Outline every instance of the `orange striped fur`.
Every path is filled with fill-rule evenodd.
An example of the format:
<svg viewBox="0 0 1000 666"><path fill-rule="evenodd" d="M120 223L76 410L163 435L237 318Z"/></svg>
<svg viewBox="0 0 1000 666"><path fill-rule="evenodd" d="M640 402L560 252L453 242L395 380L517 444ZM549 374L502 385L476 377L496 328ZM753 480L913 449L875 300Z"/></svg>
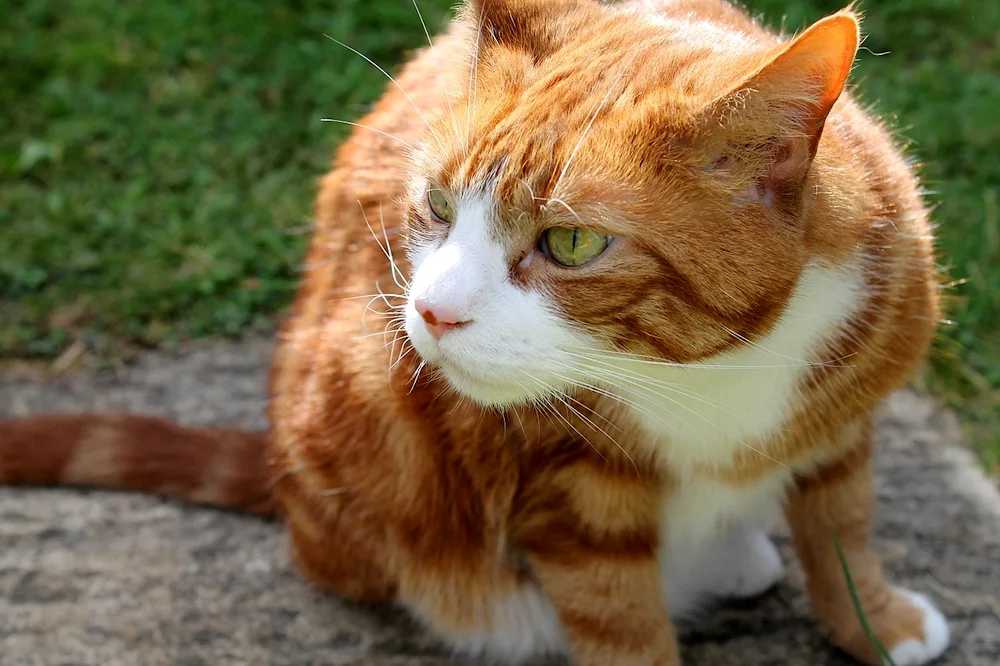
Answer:
<svg viewBox="0 0 1000 666"><path fill-rule="evenodd" d="M613 5L584 0L471 0L447 32L411 61L346 143L319 187L317 225L293 313L283 327L272 373L269 448L261 437L179 427L141 417L47 417L0 423L0 482L115 486L270 513L270 487L285 518L298 565L317 582L350 598L403 604L456 647L515 661L542 652L569 652L580 666L677 666L680 662L670 617L691 609L698 594L752 596L780 578L780 561L764 535L747 527L753 509L785 508L817 615L833 641L865 664L880 663L851 605L832 538L839 537L873 628L899 664L925 664L946 648L948 626L925 598L889 586L867 541L873 508L870 413L921 362L939 314L928 217L914 176L884 128L843 92L858 44L858 14L846 9L792 38L776 36L722 0L635 0ZM560 266L543 238L554 227L611 238L601 254L574 269Z"/></svg>

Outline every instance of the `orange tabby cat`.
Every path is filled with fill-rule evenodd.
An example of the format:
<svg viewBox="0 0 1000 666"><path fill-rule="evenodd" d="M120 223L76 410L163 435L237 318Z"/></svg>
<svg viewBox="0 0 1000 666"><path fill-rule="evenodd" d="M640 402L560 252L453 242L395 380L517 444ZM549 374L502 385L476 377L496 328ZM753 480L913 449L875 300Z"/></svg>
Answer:
<svg viewBox="0 0 1000 666"><path fill-rule="evenodd" d="M207 503L284 514L297 562L310 577L347 598L402 603L458 649L511 660L566 650L580 666L677 666L680 658L670 620L715 597L757 595L781 579L783 564L755 519L774 508L786 511L818 618L835 643L866 664L880 663L851 602L834 543L839 537L872 629L900 666L926 663L946 650L948 625L926 598L887 584L867 538L873 510L871 410L920 363L937 318L937 290L928 222L915 179L883 128L842 92L858 47L858 18L849 10L827 17L793 39L779 38L721 0L637 0L614 5L585 0L472 0L443 38L418 55L342 149L320 192L309 264L273 366L270 435L187 429L140 416L45 416L1 424L0 481L111 486L175 494ZM369 297L396 284L398 293Z"/></svg>

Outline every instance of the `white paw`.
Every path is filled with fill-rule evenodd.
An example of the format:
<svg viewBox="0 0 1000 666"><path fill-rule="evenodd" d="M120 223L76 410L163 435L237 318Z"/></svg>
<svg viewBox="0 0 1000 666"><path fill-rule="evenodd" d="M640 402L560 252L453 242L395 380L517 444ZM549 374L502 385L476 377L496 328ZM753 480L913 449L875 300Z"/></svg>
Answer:
<svg viewBox="0 0 1000 666"><path fill-rule="evenodd" d="M907 596L913 604L922 610L924 614L923 629L923 640L912 639L901 642L891 648L890 655L896 666L919 666L930 662L943 654L949 644L949 629L946 619L924 595L907 590L898 591Z"/></svg>
<svg viewBox="0 0 1000 666"><path fill-rule="evenodd" d="M734 549L733 554L741 556L741 560L734 567L729 583L729 589L720 589L719 593L742 598L749 598L759 596L779 583L784 577L784 566L780 554L770 538L761 530L747 530L743 535L739 544L742 551Z"/></svg>
<svg viewBox="0 0 1000 666"><path fill-rule="evenodd" d="M784 578L784 566L777 548L762 530L741 524L711 542L691 551L674 552L665 572L668 602L675 617L689 616L701 610L708 602L722 598L751 598L763 594Z"/></svg>

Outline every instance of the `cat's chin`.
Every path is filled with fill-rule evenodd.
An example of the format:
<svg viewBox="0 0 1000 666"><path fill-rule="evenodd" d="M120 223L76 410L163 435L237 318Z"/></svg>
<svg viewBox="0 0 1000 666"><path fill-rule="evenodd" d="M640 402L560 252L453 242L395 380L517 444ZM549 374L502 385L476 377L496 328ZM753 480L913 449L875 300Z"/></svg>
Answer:
<svg viewBox="0 0 1000 666"><path fill-rule="evenodd" d="M527 386L522 383L506 383L484 379L476 376L450 363L445 362L438 365L441 373L455 391L482 406L495 408L512 407L526 404L546 397L551 391L549 387L535 386Z"/></svg>

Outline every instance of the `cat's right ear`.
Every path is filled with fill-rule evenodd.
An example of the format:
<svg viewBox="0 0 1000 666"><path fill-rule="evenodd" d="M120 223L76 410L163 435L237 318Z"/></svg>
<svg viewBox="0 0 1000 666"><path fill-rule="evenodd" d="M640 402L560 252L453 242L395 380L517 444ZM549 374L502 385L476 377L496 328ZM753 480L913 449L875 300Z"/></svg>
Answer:
<svg viewBox="0 0 1000 666"><path fill-rule="evenodd" d="M819 21L766 58L749 77L716 102L712 110L713 123L724 128L732 145L749 147L754 157L744 156L751 163L761 160L755 167L760 173L761 185L772 197L793 189L804 176L815 155L828 114L845 87L859 45L859 22L854 12L846 10Z"/></svg>

